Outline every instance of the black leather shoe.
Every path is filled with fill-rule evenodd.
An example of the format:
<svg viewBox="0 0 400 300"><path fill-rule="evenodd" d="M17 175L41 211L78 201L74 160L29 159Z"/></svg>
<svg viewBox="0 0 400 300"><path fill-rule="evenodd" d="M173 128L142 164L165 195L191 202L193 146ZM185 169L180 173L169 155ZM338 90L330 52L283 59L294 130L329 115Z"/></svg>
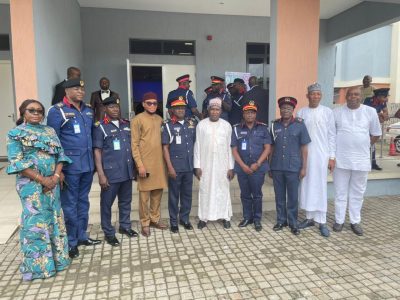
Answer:
<svg viewBox="0 0 400 300"><path fill-rule="evenodd" d="M189 222L186 223L182 221L180 221L179 224L183 226L186 230L193 230L193 227L191 223Z"/></svg>
<svg viewBox="0 0 400 300"><path fill-rule="evenodd" d="M223 226L226 230L227 229L231 228L231 224L230 221L226 220L223 220Z"/></svg>
<svg viewBox="0 0 400 300"><path fill-rule="evenodd" d="M170 227L170 231L173 233L178 233L179 231L179 227L176 225L171 225Z"/></svg>
<svg viewBox="0 0 400 300"><path fill-rule="evenodd" d="M197 227L199 228L197 229L202 229L206 227L207 227L207 223L203 221L200 220L198 223Z"/></svg>
<svg viewBox="0 0 400 300"><path fill-rule="evenodd" d="M315 226L315 223L313 219L307 219L303 220L299 225L298 228L303 229L313 226Z"/></svg>
<svg viewBox="0 0 400 300"><path fill-rule="evenodd" d="M380 171L383 169L381 167L376 164L372 164L372 167L370 167L374 170L376 170Z"/></svg>
<svg viewBox="0 0 400 300"><path fill-rule="evenodd" d="M105 238L106 242L112 246L119 246L120 244L119 240L115 237L115 235L113 236L105 236Z"/></svg>
<svg viewBox="0 0 400 300"><path fill-rule="evenodd" d="M275 231L279 231L283 229L283 228L288 226L288 224L286 223L278 223L274 225L273 230Z"/></svg>
<svg viewBox="0 0 400 300"><path fill-rule="evenodd" d="M73 246L75 247L71 247L69 251L69 257L72 259L79 257L79 251L77 246Z"/></svg>
<svg viewBox="0 0 400 300"><path fill-rule="evenodd" d="M78 241L78 246L83 246L81 245L89 246L93 246L101 243L101 240L98 240L89 238L86 240L82 241Z"/></svg>
<svg viewBox="0 0 400 300"><path fill-rule="evenodd" d="M254 226L256 231L258 232L262 230L262 226L260 221L254 221Z"/></svg>
<svg viewBox="0 0 400 300"><path fill-rule="evenodd" d="M131 228L127 229L119 228L119 232L120 234L124 234L128 236L129 237L137 237L138 235L138 233L132 229Z"/></svg>
<svg viewBox="0 0 400 300"><path fill-rule="evenodd" d="M291 233L295 235L299 235L300 234L300 230L296 227L291 227Z"/></svg>
<svg viewBox="0 0 400 300"><path fill-rule="evenodd" d="M253 224L253 220L250 220L244 219L239 223L238 227L246 227L248 225Z"/></svg>

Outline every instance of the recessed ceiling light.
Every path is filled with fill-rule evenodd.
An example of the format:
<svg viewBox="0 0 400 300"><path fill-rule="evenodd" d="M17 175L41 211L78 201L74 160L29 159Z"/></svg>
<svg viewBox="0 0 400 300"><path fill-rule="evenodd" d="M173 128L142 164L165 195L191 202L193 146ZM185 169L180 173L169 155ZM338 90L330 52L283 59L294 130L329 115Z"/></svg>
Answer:
<svg viewBox="0 0 400 300"><path fill-rule="evenodd" d="M219 2L220 5L224 5L224 2Z"/></svg>

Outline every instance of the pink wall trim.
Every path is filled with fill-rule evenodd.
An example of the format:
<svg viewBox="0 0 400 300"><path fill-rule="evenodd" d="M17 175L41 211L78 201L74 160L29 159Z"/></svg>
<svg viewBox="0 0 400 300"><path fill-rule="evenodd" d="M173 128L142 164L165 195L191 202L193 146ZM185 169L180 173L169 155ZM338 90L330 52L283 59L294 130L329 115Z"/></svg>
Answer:
<svg viewBox="0 0 400 300"><path fill-rule="evenodd" d="M277 99L284 96L294 96L298 101L297 109L308 104L306 96L307 90L307 86L316 81L318 77L318 59L319 37L319 19L320 5L319 0L279 0L277 3L277 50L276 91ZM279 117L279 109L277 106L277 117Z"/></svg>
<svg viewBox="0 0 400 300"><path fill-rule="evenodd" d="M20 104L26 99L37 99L38 95L37 84L36 61L33 14L33 7L32 0L12 0L10 3L11 27L12 45L12 52L15 92L17 112Z"/></svg>

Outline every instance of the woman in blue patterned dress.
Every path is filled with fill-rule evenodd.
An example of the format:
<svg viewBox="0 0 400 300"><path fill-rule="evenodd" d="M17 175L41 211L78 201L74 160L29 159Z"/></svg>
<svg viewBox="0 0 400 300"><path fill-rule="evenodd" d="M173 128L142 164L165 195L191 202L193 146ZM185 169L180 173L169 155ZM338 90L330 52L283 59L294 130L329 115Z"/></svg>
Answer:
<svg viewBox="0 0 400 300"><path fill-rule="evenodd" d="M65 155L60 142L53 128L40 124L44 117L44 106L37 100L25 100L19 108L20 116L16 127L8 132L7 143L9 165L7 169L7 174L17 174L16 188L22 203L22 209L20 235L20 245L22 256L22 262L20 268L24 280L32 280L38 278L48 278L65 269L69 264L67 235L60 200L60 187L63 179L62 168L64 163L71 163L70 159Z"/></svg>

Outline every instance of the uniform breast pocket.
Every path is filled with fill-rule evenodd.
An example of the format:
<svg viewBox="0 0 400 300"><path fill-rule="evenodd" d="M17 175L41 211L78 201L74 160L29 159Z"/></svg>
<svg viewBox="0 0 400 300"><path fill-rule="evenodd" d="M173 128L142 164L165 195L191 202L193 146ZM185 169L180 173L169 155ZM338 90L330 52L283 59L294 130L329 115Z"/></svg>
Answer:
<svg viewBox="0 0 400 300"><path fill-rule="evenodd" d="M64 149L65 154L72 160L72 164L65 166L65 169L71 171L77 170L81 170L81 150L79 149Z"/></svg>

